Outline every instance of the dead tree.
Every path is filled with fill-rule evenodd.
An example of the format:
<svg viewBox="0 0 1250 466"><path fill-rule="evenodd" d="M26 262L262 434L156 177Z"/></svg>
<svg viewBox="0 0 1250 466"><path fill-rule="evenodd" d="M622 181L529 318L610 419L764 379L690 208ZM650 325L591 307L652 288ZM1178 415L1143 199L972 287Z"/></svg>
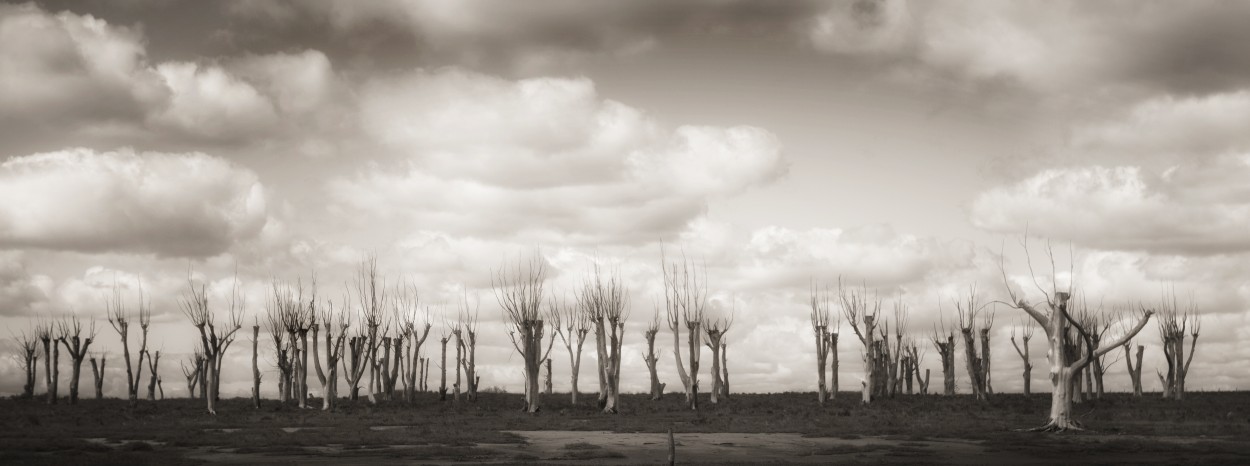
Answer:
<svg viewBox="0 0 1250 466"><path fill-rule="evenodd" d="M102 355L97 363L96 357L91 357L90 361L92 365L95 399L103 399L103 376L106 366L106 355Z"/></svg>
<svg viewBox="0 0 1250 466"><path fill-rule="evenodd" d="M137 360L132 364L138 368L132 370L132 365L129 348L129 337L130 323L120 287L114 282L111 298L105 301L110 323L120 336L123 346L123 356L126 365L127 381L127 394L132 406L137 404L139 384L141 379L144 365L143 360L146 350L147 336L151 318L150 304L145 297L141 285L139 289L139 324L141 331L141 337Z"/></svg>
<svg viewBox="0 0 1250 466"><path fill-rule="evenodd" d="M870 403L880 374L876 373L880 356L880 345L874 341L881 305L881 299L875 296L869 297L865 286L858 290L844 287L839 279L839 297L842 305L843 315L850 324L855 334L864 347L863 356L865 371L862 390L862 403Z"/></svg>
<svg viewBox="0 0 1250 466"><path fill-rule="evenodd" d="M385 279L378 277L376 255L371 254L362 261L359 267L355 284L356 295L363 317L363 327L366 352L363 356L370 369L369 394L369 401L376 404L377 400L376 396L378 371L377 356L379 330L383 323L383 314L388 302ZM353 392L357 391L354 385Z"/></svg>
<svg viewBox="0 0 1250 466"><path fill-rule="evenodd" d="M710 394L710 403L715 404L719 403L719 398L724 397L724 389L721 353L723 339L732 326L733 320L732 310L730 316L726 318L717 319L706 317L703 326L706 346L712 351L713 363L712 369L713 385Z"/></svg>
<svg viewBox="0 0 1250 466"><path fill-rule="evenodd" d="M955 374L955 345L954 332L945 323L940 314L940 328L935 325L933 332L932 341L939 354L943 373L943 395L954 395L956 391Z"/></svg>
<svg viewBox="0 0 1250 466"><path fill-rule="evenodd" d="M727 341L722 341L721 346L721 360L722 382L722 392L721 396L728 400L730 392L728 363L727 362Z"/></svg>
<svg viewBox="0 0 1250 466"><path fill-rule="evenodd" d="M1144 345L1136 345L1135 364L1131 349L1134 343L1130 340L1125 342L1123 346L1124 352L1124 357L1133 390L1133 396L1138 397L1143 396L1141 376L1142 372L1142 360L1144 352Z"/></svg>
<svg viewBox="0 0 1250 466"><path fill-rule="evenodd" d="M1016 337L1016 328L1012 327L1010 340L1018 354L1022 359L1023 367L1023 394L1027 396L1031 395L1031 372L1033 367L1030 357L1030 353L1029 342L1034 333L1035 327L1032 321L1027 321L1022 326L1021 339L1021 344L1017 344Z"/></svg>
<svg viewBox="0 0 1250 466"><path fill-rule="evenodd" d="M96 328L94 319L90 322L85 339L82 335L82 325L77 316L71 316L68 321L58 322L59 332L58 342L65 346L67 352L71 358L72 363L69 390L69 404L77 404L79 391L79 383L82 364L88 353L88 349L96 335Z"/></svg>
<svg viewBox="0 0 1250 466"><path fill-rule="evenodd" d="M1197 317L1192 300L1187 311L1179 311L1174 292L1170 297L1165 296L1161 303L1161 310L1158 324L1168 370L1166 379L1160 374L1164 397L1179 400L1184 400L1185 382L1195 351L1194 351L1201 329L1201 320ZM1191 338L1188 358L1185 357L1185 337L1188 329Z"/></svg>
<svg viewBox="0 0 1250 466"><path fill-rule="evenodd" d="M297 396L300 408L307 409L308 405L309 350L308 345L308 335L311 328L317 325L316 298L316 278L314 274L310 282L310 292L307 301L304 300L302 283L296 287L299 290L294 320L296 324L295 330L299 340L297 371L298 392Z"/></svg>
<svg viewBox="0 0 1250 466"><path fill-rule="evenodd" d="M152 401L156 400L157 389L160 382L159 371L158 371L160 355L160 351L159 350L154 353L148 352L147 356L149 372L150 373L147 395L147 400Z"/></svg>
<svg viewBox="0 0 1250 466"><path fill-rule="evenodd" d="M687 402L691 410L698 410L698 376L700 349L698 342L707 302L707 292L706 273L696 269L692 261L687 261L684 256L680 263L667 264L662 252L662 265L665 290L665 302L668 325L674 336L674 354L679 377L684 387ZM687 372L681 353L680 329L683 322L688 329L687 340L689 352L689 371Z"/></svg>
<svg viewBox="0 0 1250 466"><path fill-rule="evenodd" d="M617 413L619 408L621 351L623 343L625 321L628 316L629 294L617 272L612 272L605 278L597 263L593 269L593 275L585 281L578 296L578 304L582 313L586 313L594 329L598 356L597 363L600 380L600 407L604 413Z"/></svg>
<svg viewBox="0 0 1250 466"><path fill-rule="evenodd" d="M1104 393L1104 378L1106 371L1118 361L1119 355L1114 352L1105 352L1091 361L1089 373L1089 379L1093 384L1092 394L1095 399L1101 399ZM1119 320L1117 317L1092 315L1089 320L1088 332L1095 349L1099 349L1104 339L1108 334L1115 322Z"/></svg>
<svg viewBox="0 0 1250 466"><path fill-rule="evenodd" d="M659 309L657 305L653 319L644 334L645 339L647 343L647 351L644 355L644 361L648 368L650 379L650 400L655 401L662 399L663 395L664 384L660 382L657 373L658 357L655 352L655 339L659 330ZM580 351L580 341L578 344Z"/></svg>
<svg viewBox="0 0 1250 466"><path fill-rule="evenodd" d="M36 333L44 348L46 395L46 404L56 404L58 399L59 363L59 347L55 333L54 325L50 323L46 323L36 327Z"/></svg>
<svg viewBox="0 0 1250 466"><path fill-rule="evenodd" d="M423 374L423 360L421 356L421 348L427 339L432 326L428 320L428 308L426 312L427 318L419 323L418 316L420 309L419 294L415 286L408 284L397 288L393 302L400 317L401 334L407 341L407 353L405 358L404 375L405 401L410 403L415 400L415 393L418 389L418 376Z"/></svg>
<svg viewBox="0 0 1250 466"><path fill-rule="evenodd" d="M544 382L544 394L549 396L553 394L552 367L552 360L549 358L545 360L546 376Z"/></svg>
<svg viewBox="0 0 1250 466"><path fill-rule="evenodd" d="M570 363L571 403L577 406L579 395L578 382L583 344L591 328L591 323L588 314L562 300L553 296L549 303L549 312L556 331L568 351ZM652 399L656 399L654 389L655 371L653 362L648 362L653 381ZM648 338L651 343L655 340L653 332ZM652 353L654 348L652 343L651 347Z"/></svg>
<svg viewBox="0 0 1250 466"><path fill-rule="evenodd" d="M959 322L959 327L964 343L966 367L969 377L971 390L977 400L988 400L989 393L987 389L988 371L984 351L978 356L977 341L978 330L975 328L977 317L987 307L989 303L978 303L976 292L976 284L969 287L965 300L954 299ZM988 343L988 329L982 328L985 338ZM986 320L992 324L992 316Z"/></svg>
<svg viewBox="0 0 1250 466"><path fill-rule="evenodd" d="M29 334L24 331L19 335L13 337L21 349L21 358L19 362L23 370L25 377L25 382L23 386L22 398L28 399L33 397L35 384L37 379L38 347L40 339L37 335L38 329L36 327L36 335Z"/></svg>
<svg viewBox="0 0 1250 466"><path fill-rule="evenodd" d="M188 367L185 361L179 363L187 382L188 398L195 398L195 390L201 379L201 375L203 372L204 359L201 350L197 349L193 357L192 365Z"/></svg>
<svg viewBox="0 0 1250 466"><path fill-rule="evenodd" d="M252 356L251 360L252 364L253 383L252 388L252 401L254 409L260 409L260 393L261 375L258 364L258 347L260 325L254 319L252 345Z"/></svg>
<svg viewBox="0 0 1250 466"><path fill-rule="evenodd" d="M526 381L524 411L532 413L537 412L541 409L539 390L539 372L541 362L547 359L551 346L544 351L542 347L545 329L545 324L541 310L543 299L546 264L542 257L533 257L524 269L519 262L511 275L502 268L497 271L492 278L492 285L498 301L504 312L509 329L508 333L514 347L523 359Z"/></svg>
<svg viewBox="0 0 1250 466"><path fill-rule="evenodd" d="M300 318L300 302L294 295L289 285L275 280L272 284L266 304L266 324L274 346L276 365L279 371L278 385L280 403L285 404L290 401L294 392L293 382L296 378L298 346L296 339L299 325L296 321Z"/></svg>
<svg viewBox="0 0 1250 466"><path fill-rule="evenodd" d="M447 364L447 344L451 338L451 334L447 329L445 322L440 340L441 348L441 362L439 366L441 371L439 394L440 401L445 401L447 392L447 372L446 368Z"/></svg>
<svg viewBox="0 0 1250 466"><path fill-rule="evenodd" d="M313 360L318 379L322 386L323 405L321 410L328 411L333 410L337 406L338 390L338 369L339 361L342 357L346 340L346 336L350 326L350 318L346 310L348 298L344 297L340 310L336 313L332 301L327 300L320 306L320 323L312 325L313 339ZM321 332L324 332L325 352L325 369L322 368L321 358L318 340ZM334 327L335 323L339 324L337 334Z"/></svg>
<svg viewBox="0 0 1250 466"><path fill-rule="evenodd" d="M368 365L368 342L367 329L362 327L356 334L348 338L346 347L347 357L341 359L346 382L349 387L349 399L354 401L359 398L360 382Z"/></svg>
<svg viewBox="0 0 1250 466"><path fill-rule="evenodd" d="M228 300L226 319L219 328L215 313L211 309L206 285L197 283L189 275L188 280L189 290L184 295L181 301L182 310L199 332L205 359L206 377L202 381L207 389L206 400L208 413L216 416L216 405L219 395L221 370L225 357L225 353L234 340L236 333L242 326L242 317L245 301L241 291L240 283L236 275L232 281L232 286Z"/></svg>
<svg viewBox="0 0 1250 466"><path fill-rule="evenodd" d="M920 370L923 360L924 353L920 352L918 347L914 340L905 348L912 368L912 372L915 378L916 384L921 395L928 395L930 369L925 369L923 379L920 374Z"/></svg>
<svg viewBox="0 0 1250 466"><path fill-rule="evenodd" d="M881 359L886 369L885 385L879 393L892 397L901 392L902 384L903 361L904 357L903 346L904 331L907 323L907 307L902 301L896 301L893 307L895 344L893 348L890 347L888 335L889 325L883 326L882 335L882 345L886 350Z"/></svg>
<svg viewBox="0 0 1250 466"><path fill-rule="evenodd" d="M1022 243L1033 283L1044 296L1046 309L1041 309L1019 296L1007 276L1004 262L1000 262L1000 271L1010 299L1010 305L1027 313L1044 330L1047 337L1052 395L1051 409L1047 423L1035 430L1046 431L1060 431L1080 428L1079 424L1072 415L1074 375L1085 369L1092 359L1121 346L1144 328L1152 314L1152 310L1142 309L1138 323L1117 340L1096 350L1085 328L1079 325L1069 311L1072 285L1065 291L1060 291L1056 282L1053 250L1048 245L1047 252L1051 265L1051 290L1045 290L1035 276L1026 240ZM1067 351L1067 341L1074 334L1085 342L1083 353L1073 355Z"/></svg>
<svg viewBox="0 0 1250 466"><path fill-rule="evenodd" d="M462 354L460 365L465 374L467 386L467 397L469 401L476 401L479 377L476 371L476 350L478 318L478 312L480 308L480 301L477 301L471 311L467 296L467 289L462 297L458 312L458 323L457 344Z"/></svg>

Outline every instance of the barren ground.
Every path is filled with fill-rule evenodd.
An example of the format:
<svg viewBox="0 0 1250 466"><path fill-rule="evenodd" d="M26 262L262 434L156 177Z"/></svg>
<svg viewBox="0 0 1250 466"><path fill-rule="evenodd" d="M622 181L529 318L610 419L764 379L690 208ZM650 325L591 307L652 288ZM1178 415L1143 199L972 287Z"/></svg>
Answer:
<svg viewBox="0 0 1250 466"><path fill-rule="evenodd" d="M257 411L244 399L223 400L217 417L204 414L201 402L183 399L143 402L133 409L123 400L84 400L78 405L47 406L39 400L2 400L0 408L0 464L273 464L297 462L301 464L368 463L372 464L533 463L657 464L668 459L667 429L674 429L679 463L993 464L1122 463L1250 464L1250 393L1193 393L1182 403L1161 400L1154 394L1138 400L1121 393L1078 406L1077 411L1090 432L1039 434L1016 431L1041 423L1048 408L1048 395L1002 394L983 404L965 396L901 396L862 407L854 393L841 393L831 406L817 406L814 394L735 395L728 403L714 406L704 402L700 413L684 409L680 393L654 403L640 395L624 396L621 415L601 415L589 404L571 406L566 395L546 397L544 411L534 416L520 411L520 395L482 394L478 403L439 402L434 394L423 394L415 404L347 402L335 413L299 409L269 400Z"/></svg>

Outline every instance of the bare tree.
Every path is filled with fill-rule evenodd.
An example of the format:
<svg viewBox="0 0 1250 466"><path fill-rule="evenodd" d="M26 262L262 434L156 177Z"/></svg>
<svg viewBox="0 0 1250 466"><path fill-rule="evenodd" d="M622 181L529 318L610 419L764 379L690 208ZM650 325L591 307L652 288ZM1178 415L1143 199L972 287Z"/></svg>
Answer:
<svg viewBox="0 0 1250 466"><path fill-rule="evenodd" d="M323 405L321 410L328 411L332 410L337 406L338 366L343 354L346 336L350 326L350 318L346 311L347 299L344 295L342 308L336 313L332 301L326 300L321 306L320 317L320 324L315 323L312 327L313 337L313 360L318 379L322 386ZM318 341L320 332L324 332L325 350L325 368L323 371ZM333 324L338 323L338 330L336 334Z"/></svg>
<svg viewBox="0 0 1250 466"><path fill-rule="evenodd" d="M56 329L52 323L44 323L36 327L36 335L43 344L44 352L46 392L46 404L56 404L58 399L59 363L59 347L55 333Z"/></svg>
<svg viewBox="0 0 1250 466"><path fill-rule="evenodd" d="M259 333L260 327L258 322L254 318L252 345L252 356L251 360L252 364L253 381L252 392L252 400L254 409L260 409L260 387L262 378L258 364L258 349Z"/></svg>
<svg viewBox="0 0 1250 466"><path fill-rule="evenodd" d="M553 296L549 303L549 312L556 331L568 351L570 363L571 404L576 405L579 397L578 382L583 344L591 328L590 316L565 301ZM655 371L653 362L648 362L654 380ZM653 342L655 334L650 334L649 341ZM653 384L653 400L654 396L654 382Z"/></svg>
<svg viewBox="0 0 1250 466"><path fill-rule="evenodd" d="M988 328L981 329L985 336L986 344L982 346L982 352L978 356L976 319L990 303L979 303L976 291L976 285L972 284L968 289L967 296L962 301L958 299L954 300L959 321L959 327L964 343L966 367L969 377L971 389L976 399L983 400L988 399L989 393L987 386L988 372L984 350L988 345ZM992 324L992 314L985 322Z"/></svg>
<svg viewBox="0 0 1250 466"><path fill-rule="evenodd" d="M69 391L69 404L78 404L79 382L82 363L87 355L88 349L96 335L95 320L91 321L84 339L82 335L82 324L77 316L72 316L66 321L58 322L58 333L57 342L64 346L71 359L72 364Z"/></svg>
<svg viewBox="0 0 1250 466"><path fill-rule="evenodd" d="M127 379L127 394L132 406L138 403L138 389L144 367L143 360L146 350L147 336L151 318L150 304L145 297L142 286L139 287L139 306L138 310L141 333L141 337L137 360L132 364L138 368L132 370L129 346L129 340L130 320L119 285L115 282L112 290L111 299L106 299L105 302L109 317L109 322L118 333L123 343L123 357L126 363Z"/></svg>
<svg viewBox="0 0 1250 466"><path fill-rule="evenodd" d="M628 317L629 293L615 270L605 278L597 263L593 269L593 275L587 278L578 297L578 304L582 312L587 315L594 328L598 356L597 361L601 389L600 393L601 409L606 413L618 413L620 389L619 391L621 352L623 342L625 321Z"/></svg>
<svg viewBox="0 0 1250 466"><path fill-rule="evenodd" d="M1032 321L1026 321L1025 324L1017 327L1022 327L1021 336L1021 343L1017 345L1016 334L1016 327L1012 327L1010 340L1018 354L1022 359L1023 365L1023 394L1027 396L1031 395L1031 373L1033 366L1031 362L1030 355L1029 341L1034 334L1035 328Z"/></svg>
<svg viewBox="0 0 1250 466"><path fill-rule="evenodd" d="M940 313L939 315L939 325L935 325L932 338L932 341L939 354L943 373L943 395L954 395L956 390L955 375L955 345L954 332L945 322Z"/></svg>
<svg viewBox="0 0 1250 466"><path fill-rule="evenodd" d="M881 299L875 295L870 297L865 286L858 289L844 287L839 279L839 297L842 305L843 315L850 324L854 332L864 347L865 378L863 382L862 403L871 403L873 390L876 386L876 378L880 376L876 371L880 355L877 350L881 347L873 342L881 306ZM861 322L863 327L861 332Z"/></svg>
<svg viewBox="0 0 1250 466"><path fill-rule="evenodd" d="M32 398L37 377L38 349L39 342L38 329L36 326L35 334L30 334L25 331L18 335L14 336L14 339L22 351L21 358L17 360L24 372L25 378L25 382L23 388L22 398Z"/></svg>
<svg viewBox="0 0 1250 466"><path fill-rule="evenodd" d="M655 311L655 315L649 324L644 334L647 345L647 351L644 355L644 361L648 368L650 379L650 399L654 401L659 400L663 397L663 392L665 385L659 381L657 370L658 358L655 352L655 339L659 330L659 316L660 312L657 304ZM570 348L570 356L572 357L572 351ZM580 353L580 340L578 345ZM584 332L581 337L584 338Z"/></svg>
<svg viewBox="0 0 1250 466"><path fill-rule="evenodd" d="M462 299L458 309L457 344L462 355L460 363L465 375L467 384L467 397L469 401L476 401L479 377L476 371L476 351L478 316L480 301L476 301L471 311L466 289L462 295Z"/></svg>
<svg viewBox="0 0 1250 466"><path fill-rule="evenodd" d="M241 291L237 273L233 280L228 302L226 321L218 328L216 313L211 310L206 284L197 284L192 277L188 277L189 290L184 295L181 302L183 312L199 331L205 358L206 377L202 381L207 389L207 412L216 415L216 404L219 394L221 369L225 354L235 337L236 333L242 326L242 318L245 301Z"/></svg>
<svg viewBox="0 0 1250 466"><path fill-rule="evenodd" d="M539 380L540 365L548 356L551 346L544 351L542 347L545 329L545 324L541 310L543 299L546 262L540 257L534 257L529 260L528 266L523 268L519 261L514 272L505 272L506 266L498 270L492 278L492 284L498 301L505 313L505 318L509 327L509 335L514 347L522 357L526 376L525 403L525 411L533 413L540 410Z"/></svg>
<svg viewBox="0 0 1250 466"><path fill-rule="evenodd" d="M359 305L363 315L364 334L360 336L365 338L364 348L366 352L364 355L370 369L369 396L370 403L377 403L376 393L378 384L379 367L377 361L379 330L383 323L383 314L388 302L385 279L379 277L377 270L377 258L375 254L370 254L360 263L355 284L355 290ZM387 332L383 329L382 336ZM354 393L357 388L353 387Z"/></svg>
<svg viewBox="0 0 1250 466"><path fill-rule="evenodd" d="M447 392L447 356L447 344L452 336L448 327L444 321L444 323L440 339L441 349L441 362L439 366L441 371L439 394L440 401L445 401Z"/></svg>
<svg viewBox="0 0 1250 466"><path fill-rule="evenodd" d="M831 313L831 299L828 287L818 288L813 282L811 291L810 302L811 311L810 319L816 341L818 376L818 402L822 405L836 397L839 383L838 376L839 369L837 348L840 326L840 320L837 313ZM831 366L832 384L826 384L826 368Z"/></svg>
<svg viewBox="0 0 1250 466"><path fill-rule="evenodd" d="M102 355L97 363L96 357L91 357L90 361L92 365L95 399L103 399L103 376L106 366L106 355Z"/></svg>
<svg viewBox="0 0 1250 466"><path fill-rule="evenodd" d="M194 398L196 386L201 382L201 375L203 372L204 359L202 351L198 347L192 358L192 366L187 366L185 361L180 362L181 369L187 382L188 398Z"/></svg>
<svg viewBox="0 0 1250 466"><path fill-rule="evenodd" d="M158 371L160 355L160 351L159 350L154 353L150 352L147 353L148 366L149 370L149 381L147 395L147 399L153 402L156 398L157 392L160 382L159 371ZM162 399L163 397L163 389L161 389L162 393Z"/></svg>
<svg viewBox="0 0 1250 466"><path fill-rule="evenodd" d="M1171 398L1179 401L1184 399L1185 382L1195 351L1196 344L1201 331L1201 321L1196 314L1192 298L1187 309L1180 312L1174 292L1169 296L1165 294L1160 306L1161 310L1158 325L1168 369L1167 377L1160 376L1165 398ZM1187 331L1191 337L1188 359L1185 356L1185 339Z"/></svg>
<svg viewBox="0 0 1250 466"><path fill-rule="evenodd" d="M1026 240L1022 241L1033 284L1045 297L1046 309L1041 310L1018 295L1007 276L1005 262L1000 262L1000 269L1010 300L1010 305L1027 313L1045 332L1047 337L1052 391L1052 401L1048 422L1035 430L1048 431L1058 431L1081 428L1072 415L1072 405L1073 375L1084 369L1094 358L1121 346L1144 328L1152 314L1152 310L1142 309L1138 323L1116 341L1096 350L1086 329L1079 325L1070 313L1069 308L1072 286L1062 292L1058 288L1053 250L1047 244L1047 252L1051 265L1051 290L1043 289L1034 272ZM1071 354L1067 349L1067 343L1074 335L1085 342L1085 351L1080 354Z"/></svg>
<svg viewBox="0 0 1250 466"><path fill-rule="evenodd" d="M296 379L298 347L296 340L299 325L296 321L300 318L300 302L294 295L288 283L273 280L266 305L266 323L274 346L276 365L279 371L279 399L282 404L289 402L294 392L293 383Z"/></svg>
<svg viewBox="0 0 1250 466"><path fill-rule="evenodd" d="M419 294L414 284L399 285L393 301L400 317L401 335L408 340L407 347L408 353L405 359L404 374L405 401L410 403L415 400L415 393L418 389L418 375L422 371L423 360L421 356L421 348L427 339L432 326L428 318L428 308L426 320L418 322L418 316L420 309Z"/></svg>
<svg viewBox="0 0 1250 466"><path fill-rule="evenodd" d="M698 374L700 354L700 328L702 324L707 303L707 290L706 273L699 270L683 255L681 263L668 264L662 249L662 266L665 289L665 300L667 323L674 336L674 354L679 376L685 390L687 402L692 410L698 410ZM689 372L685 366L686 362L682 361L681 352L680 330L683 322L687 328L687 344L689 352Z"/></svg>
<svg viewBox="0 0 1250 466"><path fill-rule="evenodd" d="M912 365L915 378L920 394L924 395L928 394L930 375L929 369L925 369L923 379L919 370L922 364L924 353L919 351L918 345L913 340L907 348L907 352Z"/></svg>
<svg viewBox="0 0 1250 466"><path fill-rule="evenodd" d="M723 397L725 392L723 378L721 352L723 339L732 326L733 322L733 311L727 318L716 318L706 317L703 326L706 346L712 351L713 363L712 371L713 379L713 385L710 394L710 402L714 404L719 403L719 398Z"/></svg>
<svg viewBox="0 0 1250 466"><path fill-rule="evenodd" d="M1135 364L1133 355L1131 351L1133 344L1132 340L1128 340L1123 344L1125 362L1127 367L1127 371L1133 388L1133 396L1138 397L1143 396L1142 382L1141 378L1142 374L1142 360L1144 352L1144 345L1137 345L1135 355ZM1121 324L1127 321L1121 320Z"/></svg>
<svg viewBox="0 0 1250 466"><path fill-rule="evenodd" d="M341 359L346 381L349 387L349 400L358 400L359 394L360 382L368 366L369 344L368 331L367 327L362 327L352 336L347 339L347 357Z"/></svg>

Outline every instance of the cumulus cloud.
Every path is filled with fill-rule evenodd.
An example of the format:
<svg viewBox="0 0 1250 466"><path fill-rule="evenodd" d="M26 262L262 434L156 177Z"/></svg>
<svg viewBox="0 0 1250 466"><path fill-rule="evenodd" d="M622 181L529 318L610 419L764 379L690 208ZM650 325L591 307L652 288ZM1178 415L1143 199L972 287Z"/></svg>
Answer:
<svg viewBox="0 0 1250 466"><path fill-rule="evenodd" d="M382 80L367 86L361 107L362 127L400 156L331 183L330 190L340 210L403 218L423 228L473 235L517 235L538 241L566 238L576 242L647 242L677 231L698 214L709 199L738 193L776 179L788 169L775 135L755 127L682 126L668 130L640 111L621 103L600 98L589 79L538 78L513 81L454 69L432 72L420 71L398 78Z"/></svg>
<svg viewBox="0 0 1250 466"><path fill-rule="evenodd" d="M980 228L1003 233L1020 233L1027 227L1031 233L1074 242L1088 247L1202 254L1247 250L1250 246L1250 237L1245 234L1250 225L1250 190L1244 182L1250 178L1250 156L1224 156L1216 159L1190 162L1157 172L1134 166L1105 167L1101 166L1049 169L1009 186L994 188L979 195L973 203L971 213L973 224Z"/></svg>
<svg viewBox="0 0 1250 466"><path fill-rule="evenodd" d="M0 67L6 71L0 75L0 121L15 120L45 122L85 119L99 120L140 118L148 107L162 101L168 94L157 75L149 69L142 34L129 28L113 26L100 19L66 12L51 15L32 4L0 5Z"/></svg>
<svg viewBox="0 0 1250 466"><path fill-rule="evenodd" d="M264 190L254 173L219 158L200 153L177 154L137 153L129 149L101 153L88 149L73 149L12 158L0 164L0 246L78 251L122 251L173 256L206 256L221 253L236 241L256 235L266 223L266 203Z"/></svg>

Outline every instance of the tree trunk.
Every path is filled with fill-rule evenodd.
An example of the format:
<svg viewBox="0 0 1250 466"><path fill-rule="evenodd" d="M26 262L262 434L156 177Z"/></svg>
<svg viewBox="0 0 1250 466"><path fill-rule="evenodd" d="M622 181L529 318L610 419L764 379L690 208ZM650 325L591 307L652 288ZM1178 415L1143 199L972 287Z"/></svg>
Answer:
<svg viewBox="0 0 1250 466"><path fill-rule="evenodd" d="M721 334L718 332L712 332L707 335L709 340L707 345L711 351L713 360L712 365L712 387L710 391L710 401L713 405L719 403L719 397L721 390L721 371L720 344Z"/></svg>
<svg viewBox="0 0 1250 466"><path fill-rule="evenodd" d="M984 394L987 397L993 394L992 381L990 342L989 328L980 329L981 351L981 365L980 369L983 386Z"/></svg>
<svg viewBox="0 0 1250 466"><path fill-rule="evenodd" d="M544 391L546 395L551 395L553 392L552 369L552 362L550 358L545 360L545 364L546 374Z"/></svg>
<svg viewBox="0 0 1250 466"><path fill-rule="evenodd" d="M727 342L722 342L721 347L722 392L721 396L728 400L730 392L729 383L729 374L727 360Z"/></svg>
<svg viewBox="0 0 1250 466"><path fill-rule="evenodd" d="M148 355L150 375L147 396L148 401L154 401L156 398L156 385L159 377L158 374L160 352L158 350L156 353Z"/></svg>
<svg viewBox="0 0 1250 466"><path fill-rule="evenodd" d="M103 377L106 361L105 357L102 356L98 366L95 358L91 358L91 362L93 371L94 379L95 399L103 399L102 391Z"/></svg>
<svg viewBox="0 0 1250 466"><path fill-rule="evenodd" d="M830 385L827 400L835 400L839 389L839 374L838 333L829 333L829 344L828 354L830 358Z"/></svg>
<svg viewBox="0 0 1250 466"><path fill-rule="evenodd" d="M72 361L71 376L69 390L69 403L72 405L76 405L78 401L79 385L79 381L83 359L77 358L73 358Z"/></svg>
<svg viewBox="0 0 1250 466"><path fill-rule="evenodd" d="M252 398L254 409L260 409L260 389L261 377L258 365L258 347L259 325L253 325L253 343L252 366L253 377Z"/></svg>
<svg viewBox="0 0 1250 466"><path fill-rule="evenodd" d="M448 337L440 340L442 348L441 355L442 362L440 366L441 372L439 395L440 401L445 401L447 392L447 379L446 362Z"/></svg>

